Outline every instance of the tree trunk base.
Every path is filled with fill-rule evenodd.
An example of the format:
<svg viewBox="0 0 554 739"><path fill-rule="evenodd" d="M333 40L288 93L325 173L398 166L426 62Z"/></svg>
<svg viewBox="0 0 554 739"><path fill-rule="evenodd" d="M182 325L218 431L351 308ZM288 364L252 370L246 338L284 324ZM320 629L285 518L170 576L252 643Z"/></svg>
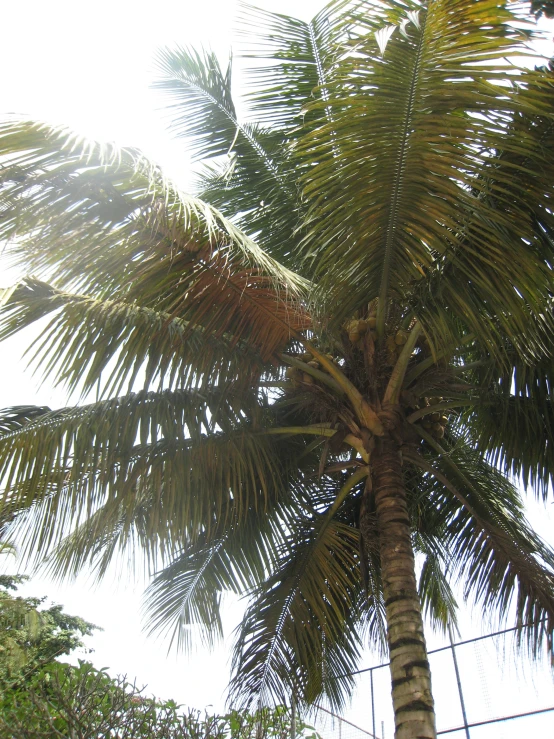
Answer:
<svg viewBox="0 0 554 739"><path fill-rule="evenodd" d="M377 440L375 449L371 459L373 491L386 613L392 687L392 697L395 716L395 739L436 739L434 704L431 689L431 679L415 573L415 564L411 536L411 528L403 480L400 453L397 445L392 439L384 437Z"/></svg>

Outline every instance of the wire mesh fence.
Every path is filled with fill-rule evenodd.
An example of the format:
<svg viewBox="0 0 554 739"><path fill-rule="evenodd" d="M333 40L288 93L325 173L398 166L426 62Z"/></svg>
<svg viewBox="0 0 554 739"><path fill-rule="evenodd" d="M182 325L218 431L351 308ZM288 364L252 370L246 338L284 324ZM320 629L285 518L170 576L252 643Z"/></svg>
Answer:
<svg viewBox="0 0 554 739"><path fill-rule="evenodd" d="M448 739L520 739L524 736L554 739L554 683L552 666L547 656L536 661L522 660L516 653L516 633L513 628L486 636L448 644L429 652L436 708L438 736ZM355 724L320 707L310 721L323 739L394 739L394 720L391 702L389 666L385 663L362 671L358 675L354 701L357 705Z"/></svg>
<svg viewBox="0 0 554 739"><path fill-rule="evenodd" d="M312 719L312 723L318 734L324 739L373 739L370 732L326 709L318 705Z"/></svg>

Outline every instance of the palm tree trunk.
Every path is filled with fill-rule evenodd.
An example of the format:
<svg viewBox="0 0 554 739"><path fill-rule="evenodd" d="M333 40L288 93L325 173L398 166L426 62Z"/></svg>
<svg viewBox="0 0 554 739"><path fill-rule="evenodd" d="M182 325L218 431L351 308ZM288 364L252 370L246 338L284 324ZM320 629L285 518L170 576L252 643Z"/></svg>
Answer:
<svg viewBox="0 0 554 739"><path fill-rule="evenodd" d="M392 695L395 718L395 739L436 739L434 704L431 689L431 679L415 573L414 556L411 540L411 529L403 480L400 454L397 446L392 439L385 437L377 440L376 448L372 454L372 481L379 539L379 548L386 612L392 686Z"/></svg>

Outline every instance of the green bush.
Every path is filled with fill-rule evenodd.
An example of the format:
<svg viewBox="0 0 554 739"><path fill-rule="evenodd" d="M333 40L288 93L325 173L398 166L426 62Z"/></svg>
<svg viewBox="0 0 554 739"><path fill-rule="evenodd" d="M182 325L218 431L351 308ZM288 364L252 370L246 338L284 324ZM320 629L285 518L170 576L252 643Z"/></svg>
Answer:
<svg viewBox="0 0 554 739"><path fill-rule="evenodd" d="M222 717L189 709L185 711L173 701L159 701L154 698L144 696L142 691L123 677L111 678L105 670L99 670L87 662L81 661L77 667L59 663L52 663L33 673L32 679L5 693L0 704L0 739L136 739L288 739L291 735L291 714L285 707L256 711L231 711ZM296 732L305 739L316 739L314 729L297 720Z"/></svg>

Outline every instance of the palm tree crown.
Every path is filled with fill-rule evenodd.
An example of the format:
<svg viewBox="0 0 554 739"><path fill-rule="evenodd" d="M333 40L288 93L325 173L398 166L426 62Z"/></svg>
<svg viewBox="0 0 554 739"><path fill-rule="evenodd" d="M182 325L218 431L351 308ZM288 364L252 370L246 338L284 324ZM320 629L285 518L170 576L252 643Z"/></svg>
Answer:
<svg viewBox="0 0 554 739"><path fill-rule="evenodd" d="M127 549L141 551L157 574L146 594L151 624L187 646L192 623L208 644L221 633L220 592L229 590L251 596L235 648L232 696L250 701L327 699L338 707L349 693L361 646L368 637L389 650L398 737L434 737L433 707L421 612L442 627L456 619L452 582L463 582L464 595L503 617L510 606L533 651L550 640L554 626L554 552L529 528L514 478L546 499L554 468L552 399L553 89L550 69L524 69L532 27L516 5L495 0L334 0L309 23L244 5L241 18L250 68L242 118L233 103L231 65L222 70L214 54L180 48L159 53L160 87L169 95L175 134L185 137L201 165L195 198L184 195L137 151L85 143L69 133L34 123L9 121L1 126L0 237L10 239L10 254L30 276L2 294L0 339L44 318L34 357L47 377L84 396L97 389L97 401L58 410L31 407L7 409L0 422L0 463L5 511L30 554L64 576L90 565L101 575L113 556ZM417 585L413 553L421 563Z"/></svg>

